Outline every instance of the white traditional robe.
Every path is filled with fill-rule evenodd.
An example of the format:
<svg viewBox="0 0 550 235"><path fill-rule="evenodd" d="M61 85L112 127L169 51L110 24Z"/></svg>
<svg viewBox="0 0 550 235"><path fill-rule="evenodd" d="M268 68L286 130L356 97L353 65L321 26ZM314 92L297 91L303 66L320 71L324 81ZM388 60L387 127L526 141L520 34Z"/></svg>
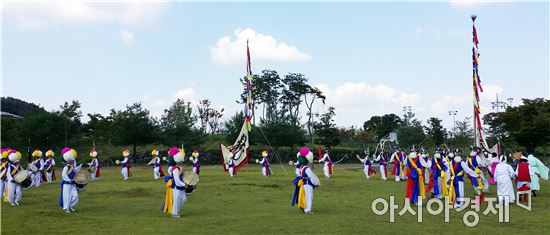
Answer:
<svg viewBox="0 0 550 235"><path fill-rule="evenodd" d="M175 188L173 188L172 193L172 198L173 202L172 209L172 215L175 216L179 216L179 211L186 201L186 194L184 188L183 190ZM180 172L178 167L173 167L171 174L172 174L173 182L174 183L176 187L185 187L185 183L182 180L182 178L184 173L183 172L180 179Z"/></svg>
<svg viewBox="0 0 550 235"><path fill-rule="evenodd" d="M364 169L364 173L367 179L371 178L370 177L369 170L370 172L370 167L372 167L372 163L371 161L371 165L367 165L368 155L363 158L364 159L359 158L358 154L357 156L361 162L362 162L364 166L363 171Z"/></svg>
<svg viewBox="0 0 550 235"><path fill-rule="evenodd" d="M387 180L387 173L386 166L382 164L379 165L379 167L382 181L383 180ZM380 162L381 161L383 156L381 155L383 154L379 154L374 161Z"/></svg>
<svg viewBox="0 0 550 235"><path fill-rule="evenodd" d="M47 172L46 169L44 169L45 171L47 183L52 183L53 179L53 172L54 174L53 169L51 172ZM52 157L51 160L51 167L55 167L55 161ZM50 159L48 159L44 162L50 161Z"/></svg>
<svg viewBox="0 0 550 235"><path fill-rule="evenodd" d="M3 200L5 192L5 191L7 188L7 175L9 168L9 164L7 161L3 163L0 163L2 166L2 168L0 174L0 201Z"/></svg>
<svg viewBox="0 0 550 235"><path fill-rule="evenodd" d="M98 170L98 159L96 158L92 158L92 161L89 163L88 164L91 168L91 166L95 166L95 170L92 172L91 173L91 177L92 181L96 181L97 179L96 175Z"/></svg>
<svg viewBox="0 0 550 235"><path fill-rule="evenodd" d="M324 163L323 171L324 171L325 178L330 178L331 176L330 170L328 165L333 163L330 163L330 158L328 153L325 153L321 159L318 161Z"/></svg>
<svg viewBox="0 0 550 235"><path fill-rule="evenodd" d="M121 172L122 175L124 180L128 180L128 167L122 167ZM129 160L128 157L125 157L123 161L122 160L121 165L126 164L127 164Z"/></svg>
<svg viewBox="0 0 550 235"><path fill-rule="evenodd" d="M508 164L504 162L499 162L495 168L494 173L494 178L496 182L497 186L497 194L499 199L499 203L509 204L511 202L513 203L515 199L515 195L512 180L515 175L513 168Z"/></svg>
<svg viewBox="0 0 550 235"><path fill-rule="evenodd" d="M7 174L7 179L8 183L7 187L8 191L8 202L12 205L18 205L22 198L22 186L14 181L14 178L15 174L12 174L13 170L17 167L15 166L17 165L9 164L9 166ZM24 168L18 164L17 166L19 166L19 171L25 170L24 169Z"/></svg>
<svg viewBox="0 0 550 235"><path fill-rule="evenodd" d="M63 184L62 204L64 212L74 208L78 203L79 199L78 192L75 184L74 183L74 177L72 178L69 177L69 166L67 165L63 168L62 175L62 180L65 182L69 182L67 183L63 183ZM75 173L79 171L81 167L74 167L74 164L73 166L73 170Z"/></svg>
<svg viewBox="0 0 550 235"><path fill-rule="evenodd" d="M230 159L228 163L228 167L227 165L228 171L229 173L232 178L235 174L234 160L232 159Z"/></svg>
<svg viewBox="0 0 550 235"><path fill-rule="evenodd" d="M313 187L312 185L304 184L304 189L306 201L306 207L304 210L305 213L310 213L312 210L312 205L314 194ZM308 166L305 170L305 174L309 177L310 180L313 185L318 186L320 185L320 182L318 178Z"/></svg>

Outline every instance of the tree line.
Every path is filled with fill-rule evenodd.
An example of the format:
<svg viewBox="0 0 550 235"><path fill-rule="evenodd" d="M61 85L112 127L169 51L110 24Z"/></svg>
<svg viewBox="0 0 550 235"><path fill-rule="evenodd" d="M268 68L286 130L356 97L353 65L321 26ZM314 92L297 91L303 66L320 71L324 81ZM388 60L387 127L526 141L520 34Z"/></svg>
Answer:
<svg viewBox="0 0 550 235"><path fill-rule="evenodd" d="M151 116L150 112L139 103L131 104L120 110L111 109L109 115L102 115L97 113L87 114L87 122L82 121L83 115L79 101L64 102L57 110L47 111L36 105L10 97L1 97L2 111L18 116L3 116L1 122L2 146L23 149L28 147L45 149L50 148L60 149L66 146L83 146L83 149L90 149L91 145L128 147L133 149L134 154L138 146L150 145L169 146L179 146L183 144L187 149L196 148L203 149L209 146L217 145L219 140L229 145L235 140L244 121L244 114L240 112L224 118L224 110L213 108L212 101L205 99L195 104L179 99L172 103L159 118ZM446 144L450 147L464 148L473 143L473 132L469 118L456 122L454 130L448 130L442 126L442 120L436 117L429 118L425 125L410 111L401 116L391 113L379 116L372 116L359 127L339 127L334 122L337 110L330 106L325 113L317 114L313 113L314 107L324 104L326 98L320 90L310 84L306 76L299 73L290 73L282 76L273 70L266 70L254 75L253 110L254 114L253 129L250 135L251 143L255 146L279 148L292 148L304 145L314 146L319 145L359 152L375 144L390 132L397 133L400 146L405 148L414 144L419 144L429 148ZM500 141L508 148L514 149L527 146L540 149L545 155L550 141L550 100L540 99L524 99L521 105L507 108L504 112L487 114L484 118L490 143ZM236 102L243 104L246 98L243 93Z"/></svg>

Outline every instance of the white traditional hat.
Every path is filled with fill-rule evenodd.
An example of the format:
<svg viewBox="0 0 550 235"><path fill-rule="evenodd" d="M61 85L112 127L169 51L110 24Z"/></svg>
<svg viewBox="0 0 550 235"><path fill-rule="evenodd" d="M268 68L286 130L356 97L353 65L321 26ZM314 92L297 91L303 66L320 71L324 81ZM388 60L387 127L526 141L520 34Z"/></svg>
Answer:
<svg viewBox="0 0 550 235"><path fill-rule="evenodd" d="M18 163L22 156L20 152L13 150L11 150L8 156L8 159L13 163Z"/></svg>
<svg viewBox="0 0 550 235"><path fill-rule="evenodd" d="M74 161L77 156L77 152L73 149L66 147L63 149L62 149L61 153L63 157L63 159L67 162Z"/></svg>

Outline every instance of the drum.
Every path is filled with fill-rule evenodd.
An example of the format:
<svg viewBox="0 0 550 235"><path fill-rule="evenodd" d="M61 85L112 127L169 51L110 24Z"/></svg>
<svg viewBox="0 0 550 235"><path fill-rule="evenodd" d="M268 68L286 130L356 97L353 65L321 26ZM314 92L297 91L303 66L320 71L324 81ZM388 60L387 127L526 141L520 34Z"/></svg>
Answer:
<svg viewBox="0 0 550 235"><path fill-rule="evenodd" d="M199 177L196 173L192 172L190 172L184 175L183 181L187 186L186 191L185 189L186 195L190 195L194 193L194 192L197 188L199 181Z"/></svg>
<svg viewBox="0 0 550 235"><path fill-rule="evenodd" d="M88 170L90 173L95 172L97 168L95 167L97 166L90 166L88 169Z"/></svg>
<svg viewBox="0 0 550 235"><path fill-rule="evenodd" d="M51 173L53 171L54 167L53 165L49 165L47 169L46 168L46 172Z"/></svg>
<svg viewBox="0 0 550 235"><path fill-rule="evenodd" d="M21 170L14 176L14 180L16 183L21 185L23 189L27 189L31 187L32 183L31 175L30 175L29 171L25 170Z"/></svg>
<svg viewBox="0 0 550 235"><path fill-rule="evenodd" d="M84 192L91 178L91 175L89 171L81 170L82 171L78 171L75 175L75 184L78 192Z"/></svg>
<svg viewBox="0 0 550 235"><path fill-rule="evenodd" d="M27 168L34 173L38 171L38 168L33 164L28 164Z"/></svg>

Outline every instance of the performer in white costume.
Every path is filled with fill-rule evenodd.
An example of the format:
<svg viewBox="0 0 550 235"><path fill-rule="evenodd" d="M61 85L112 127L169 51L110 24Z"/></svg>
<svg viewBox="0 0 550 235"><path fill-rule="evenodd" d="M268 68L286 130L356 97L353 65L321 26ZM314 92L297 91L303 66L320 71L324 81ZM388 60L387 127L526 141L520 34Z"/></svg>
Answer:
<svg viewBox="0 0 550 235"><path fill-rule="evenodd" d="M130 151L127 149L125 149L122 154L123 154L124 158L120 163L122 167L121 169L121 173L123 177L123 180L127 180L132 176L130 171L131 165L129 162Z"/></svg>
<svg viewBox="0 0 550 235"><path fill-rule="evenodd" d="M266 150L263 150L261 156L262 154L262 159L260 160L256 160L256 162L260 164L262 167L262 175L265 177L271 176L271 173L269 161L267 158L269 154L270 153Z"/></svg>
<svg viewBox="0 0 550 235"><path fill-rule="evenodd" d="M7 148L5 149L1 149L0 152L0 200L4 201L4 199L7 203L7 181L7 173L9 169L8 154L11 149Z"/></svg>
<svg viewBox="0 0 550 235"><path fill-rule="evenodd" d="M90 168L88 169L92 169L90 172L92 181L96 181L99 178L100 174L100 165L97 157L98 155L98 154L94 147L89 154L92 159L90 163L88 163L88 164Z"/></svg>
<svg viewBox="0 0 550 235"><path fill-rule="evenodd" d="M309 167L309 164L313 162L313 153L306 147L302 147L299 152L300 157L298 159L299 163L302 165L301 170L301 175L294 179L294 183L296 186L292 201L292 205L297 204L299 208L303 210L304 213L308 214L312 214L312 205L314 194L313 188L320 186L320 182L318 178L314 173Z"/></svg>
<svg viewBox="0 0 550 235"><path fill-rule="evenodd" d="M171 211L172 217L180 218L179 211L186 201L186 195L185 190L186 186L184 182L183 183L184 171L182 165L185 158L185 154L183 150L174 147L169 150L169 154L171 157L172 155L176 165L171 167L169 171L172 181L173 179L172 186L172 199L173 203L172 208L172 213Z"/></svg>
<svg viewBox="0 0 550 235"><path fill-rule="evenodd" d="M333 173L333 163L330 157L328 149L325 149L325 153L321 159L318 161L324 163L323 171L324 171L325 178L327 179L331 178L331 176Z"/></svg>
<svg viewBox="0 0 550 235"><path fill-rule="evenodd" d="M192 167L193 172L197 174L198 176L200 173L200 165L199 160L198 158L200 154L198 150L196 148L191 155L190 160L193 164L193 169Z"/></svg>
<svg viewBox="0 0 550 235"><path fill-rule="evenodd" d="M36 168L37 171L33 171L32 174L32 185L36 187L40 187L42 180L42 173L43 169L44 161L42 158L43 153L39 149L35 149L32 154L33 160L30 164L33 164Z"/></svg>
<svg viewBox="0 0 550 235"><path fill-rule="evenodd" d="M363 171L364 169L364 173L367 179L371 179L370 178L371 175L375 175L376 173L372 168L372 163L369 157L369 155L366 150L365 153L365 158L360 158L360 156L358 155L356 155L357 159L362 162L364 166Z"/></svg>
<svg viewBox="0 0 550 235"><path fill-rule="evenodd" d="M497 194L499 199L499 203L509 204L514 202L515 200L514 186L513 185L512 180L515 176L515 172L511 166L506 163L506 156L502 155L499 162L495 167L493 175L496 182L497 188Z"/></svg>
<svg viewBox="0 0 550 235"><path fill-rule="evenodd" d="M53 150L49 149L45 154L47 158L44 163L44 169L46 176L46 180L48 184L50 184L54 181L52 180L56 180L55 171L55 167L56 163L54 159L53 160L54 154Z"/></svg>
<svg viewBox="0 0 550 235"><path fill-rule="evenodd" d="M14 181L14 176L21 171L26 169L20 166L19 162L22 156L20 152L14 150L10 150L8 154L8 158L10 162L8 170L6 173L7 177L8 202L13 206L19 206L19 202L21 201L22 197L22 186Z"/></svg>
<svg viewBox="0 0 550 235"><path fill-rule="evenodd" d="M374 161L379 162L379 166L381 178L383 180L387 180L387 162L386 158L385 153L384 151L380 151Z"/></svg>
<svg viewBox="0 0 550 235"><path fill-rule="evenodd" d="M151 153L152 157L151 163L150 161L148 164L149 165L153 165L153 175L155 180L160 179L158 178L164 177L164 173L163 173L161 164L161 160L159 156L159 152L157 149L153 149Z"/></svg>
<svg viewBox="0 0 550 235"><path fill-rule="evenodd" d="M75 159L77 156L77 152L73 149L66 147L61 151L61 153L66 164L64 167L62 172L61 191L59 205L66 213L74 212L79 200L78 192L74 181L76 173L81 170L81 166L76 167Z"/></svg>

